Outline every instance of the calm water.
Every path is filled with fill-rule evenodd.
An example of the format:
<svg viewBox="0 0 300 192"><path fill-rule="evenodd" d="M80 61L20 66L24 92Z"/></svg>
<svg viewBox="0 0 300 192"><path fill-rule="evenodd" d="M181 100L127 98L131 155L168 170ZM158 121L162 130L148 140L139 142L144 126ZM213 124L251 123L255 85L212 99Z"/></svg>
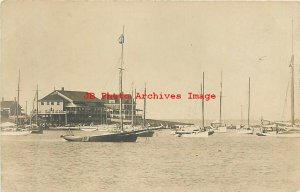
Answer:
<svg viewBox="0 0 300 192"><path fill-rule="evenodd" d="M109 191L127 191L133 192L148 191L155 192L192 191L216 192L249 191L253 192L266 191L295 192L300 189L300 138L279 138L261 137L246 135L239 135L232 133L214 135L208 138L175 138L165 131L160 132L148 141L144 138L139 138L136 143L75 143L67 142L58 137L65 132L53 131L47 131L42 135L31 135L23 137L1 137L2 192L39 192L43 191L60 192L72 191L76 192Z"/></svg>

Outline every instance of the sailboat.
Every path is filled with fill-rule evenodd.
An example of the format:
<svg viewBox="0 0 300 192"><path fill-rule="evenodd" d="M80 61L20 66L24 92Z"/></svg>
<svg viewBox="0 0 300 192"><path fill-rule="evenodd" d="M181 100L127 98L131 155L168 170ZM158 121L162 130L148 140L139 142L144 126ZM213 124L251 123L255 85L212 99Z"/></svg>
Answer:
<svg viewBox="0 0 300 192"><path fill-rule="evenodd" d="M261 133L257 133L258 136L265 136L284 137L300 137L300 127L295 125L295 107L294 88L294 60L293 41L293 19L292 21L292 54L290 63L289 67L291 68L291 112L291 118L290 123L278 122L274 122L274 123L276 127L276 131L275 132L273 131L269 132L264 129L265 127L263 124L263 119L261 125L262 132Z"/></svg>
<svg viewBox="0 0 300 192"><path fill-rule="evenodd" d="M43 129L40 125L39 127L38 118L38 109L39 111L38 104L38 90L39 92L38 88L38 84L37 86L36 93L36 124L34 125L32 124L31 126L32 134L43 134Z"/></svg>
<svg viewBox="0 0 300 192"><path fill-rule="evenodd" d="M136 142L138 136L136 132L126 132L124 131L123 118L123 107L122 98L121 96L119 100L120 106L119 110L120 116L120 128L118 132L116 133L105 133L100 135L80 136L69 135L63 136L64 139L68 141L79 142ZM122 84L123 78L122 80L123 68L123 62L124 64L123 58L124 38L124 25L123 27L123 32L121 36L119 38L119 42L122 46L121 59L119 71L119 81L120 95L123 94Z"/></svg>
<svg viewBox="0 0 300 192"><path fill-rule="evenodd" d="M0 135L3 136L25 136L30 134L32 132L22 128L18 125L20 125L19 120L19 104L20 80L20 69L19 71L18 81L18 85L17 92L18 92L17 96L16 113L16 124L8 122L0 124Z"/></svg>
<svg viewBox="0 0 300 192"><path fill-rule="evenodd" d="M144 98L144 102L143 117L143 125L137 130L142 131L138 133L138 137L153 137L154 133L155 133L154 130L157 130L163 128L163 126L161 125L156 127L152 127L147 124L146 123L146 98ZM145 83L144 93L146 96L146 85Z"/></svg>
<svg viewBox="0 0 300 192"><path fill-rule="evenodd" d="M211 123L212 130L216 133L225 133L227 132L227 128L226 125L222 124L222 73L221 71L221 76L220 91L220 100L219 121L215 121Z"/></svg>
<svg viewBox="0 0 300 192"><path fill-rule="evenodd" d="M244 134L252 134L254 133L254 129L251 129L250 126L250 78L249 76L249 80L248 93L248 113L247 126L245 127L240 127L238 130L237 128L237 133Z"/></svg>
<svg viewBox="0 0 300 192"><path fill-rule="evenodd" d="M215 131L206 129L204 122L204 99L202 99L202 129L201 127L193 126L185 128L185 130L177 131L175 133L177 137L195 137L200 138L207 137L213 134L214 132ZM204 94L204 71L203 73L203 78L201 86L201 94Z"/></svg>

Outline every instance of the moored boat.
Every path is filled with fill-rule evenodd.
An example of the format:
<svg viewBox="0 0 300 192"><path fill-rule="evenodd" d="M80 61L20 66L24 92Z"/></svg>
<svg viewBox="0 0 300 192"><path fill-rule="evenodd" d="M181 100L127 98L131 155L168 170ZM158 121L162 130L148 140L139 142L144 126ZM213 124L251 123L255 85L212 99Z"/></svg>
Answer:
<svg viewBox="0 0 300 192"><path fill-rule="evenodd" d="M195 131L191 132L181 134L178 134L178 137L208 137L209 135L209 131Z"/></svg>
<svg viewBox="0 0 300 192"><path fill-rule="evenodd" d="M254 134L254 129L250 127L250 78L249 76L248 89L248 112L247 125L246 127L242 126L240 126L240 127L236 129L236 132L239 134Z"/></svg>
<svg viewBox="0 0 300 192"><path fill-rule="evenodd" d="M31 131L26 130L22 129L20 130L1 130L0 132L1 136L25 136L31 134Z"/></svg>
<svg viewBox="0 0 300 192"><path fill-rule="evenodd" d="M82 136L75 136L69 135L63 136L64 139L68 141L75 142L136 142L138 135L135 133L129 133L126 132L122 133L112 133L100 135Z"/></svg>
<svg viewBox="0 0 300 192"><path fill-rule="evenodd" d="M202 128L194 126L186 127L183 129L179 130L175 132L177 137L193 137L204 138L209 136L213 134L214 132L214 131L205 127L204 122L205 122L204 115L204 99L202 99ZM201 86L201 94L204 94L204 71L203 73L203 78Z"/></svg>

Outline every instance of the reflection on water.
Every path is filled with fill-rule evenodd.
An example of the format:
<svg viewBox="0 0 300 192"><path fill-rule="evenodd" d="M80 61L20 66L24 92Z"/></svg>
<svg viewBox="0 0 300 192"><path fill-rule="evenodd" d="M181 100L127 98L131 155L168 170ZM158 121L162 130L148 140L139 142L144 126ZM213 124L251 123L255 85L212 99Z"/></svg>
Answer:
<svg viewBox="0 0 300 192"><path fill-rule="evenodd" d="M300 138L273 138L244 135L237 135L233 133L214 135L208 138L178 138L170 135L165 131L161 131L148 141L144 138L139 138L136 143L75 143L67 142L59 137L64 132L56 131L45 131L44 135L32 135L21 137L1 137L2 192L31 192L52 191L59 192L72 191L77 192L88 191L128 191L132 192L149 191L153 192L160 191L176 191L180 192L185 191L225 192L238 191L271 191L294 192L300 189Z"/></svg>

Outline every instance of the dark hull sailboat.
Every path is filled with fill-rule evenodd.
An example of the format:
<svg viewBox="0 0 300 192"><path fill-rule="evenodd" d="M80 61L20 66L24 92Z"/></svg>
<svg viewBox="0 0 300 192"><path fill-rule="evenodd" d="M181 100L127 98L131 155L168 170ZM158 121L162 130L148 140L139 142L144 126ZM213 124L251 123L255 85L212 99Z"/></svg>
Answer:
<svg viewBox="0 0 300 192"><path fill-rule="evenodd" d="M71 142L136 142L137 138L138 138L138 134L134 133L128 133L124 132L126 133L116 133L103 135L87 136L63 136L64 139Z"/></svg>

